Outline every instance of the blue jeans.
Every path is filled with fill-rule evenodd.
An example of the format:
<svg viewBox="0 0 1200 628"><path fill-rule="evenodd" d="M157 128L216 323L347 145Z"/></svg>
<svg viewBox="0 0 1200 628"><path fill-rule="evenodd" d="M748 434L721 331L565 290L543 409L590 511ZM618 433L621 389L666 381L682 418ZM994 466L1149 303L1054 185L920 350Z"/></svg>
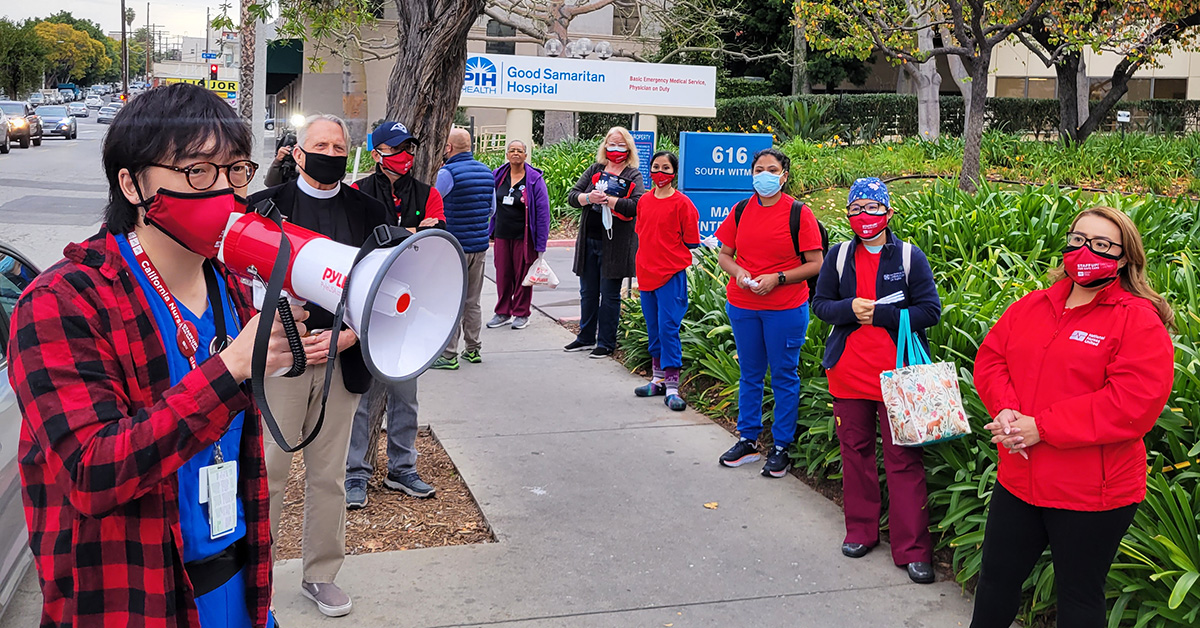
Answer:
<svg viewBox="0 0 1200 628"><path fill-rule="evenodd" d="M580 331L577 337L578 341L587 344L594 344L612 350L616 350L616 338L620 312L620 300L621 278L603 278L601 273L603 240L588 237L585 242L585 260L580 279L580 292L581 310Z"/></svg>
<svg viewBox="0 0 1200 628"><path fill-rule="evenodd" d="M647 328L649 353L654 358L659 359L661 368L682 368L682 347L680 337L680 327L688 308L687 270L676 273L665 285L651 291L641 291L640 295L643 313Z"/></svg>
<svg viewBox="0 0 1200 628"><path fill-rule="evenodd" d="M747 310L728 304L726 308L732 327L740 365L738 430L741 437L756 441L762 430L762 411L764 379L770 366L774 396L774 415L772 433L775 445L787 447L794 443L798 413L800 386L798 367L800 350L805 341L809 318L809 309L807 304L788 310Z"/></svg>

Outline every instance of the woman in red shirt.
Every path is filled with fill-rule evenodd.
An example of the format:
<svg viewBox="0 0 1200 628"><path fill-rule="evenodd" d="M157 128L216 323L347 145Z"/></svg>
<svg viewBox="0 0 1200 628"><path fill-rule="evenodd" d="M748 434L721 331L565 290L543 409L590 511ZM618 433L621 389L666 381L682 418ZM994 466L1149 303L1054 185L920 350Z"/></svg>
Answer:
<svg viewBox="0 0 1200 628"><path fill-rule="evenodd" d="M843 487L846 534L841 550L846 557L861 558L878 544L881 506L876 443L880 432L890 500L891 554L896 565L907 569L909 577L917 583L932 583L935 577L932 565L933 544L928 529L926 475L921 448L894 445L881 390L880 373L895 368L901 312L907 312L912 326L928 353L924 331L940 320L941 305L932 271L922 251L898 239L887 226L893 215L887 186L878 178L856 179L848 195L847 216L856 237L831 249L818 280L812 306L815 316L833 325L824 356L843 465Z"/></svg>
<svg viewBox="0 0 1200 628"><path fill-rule="evenodd" d="M801 206L799 233L793 238L790 216L796 200L783 191L789 178L790 159L773 147L756 153L752 166L755 195L748 200L740 216L732 211L714 234L722 243L718 261L731 278L727 286L727 311L734 334L740 368L739 393L738 442L719 458L722 466L737 467L761 459L756 441L762 430L762 401L765 375L770 365L775 402L772 430L774 446L763 469L764 477L783 477L791 463L786 449L794 443L801 383L797 372L800 348L804 344L809 319L807 279L818 274L822 261L822 238L814 214L805 206Z"/></svg>
<svg viewBox="0 0 1200 628"><path fill-rule="evenodd" d="M688 197L675 189L673 184L678 170L678 159L672 152L660 151L653 156L650 175L654 185L653 192L645 194L638 201L636 272L643 312L647 327L649 350L652 357L653 374L651 382L634 390L638 397L665 396L666 405L677 412L685 409L686 403L678 393L679 374L682 364L682 347L679 334L681 324L688 307L687 277L686 270L692 263L691 249L698 247L700 242L697 210Z"/></svg>
<svg viewBox="0 0 1200 628"><path fill-rule="evenodd" d="M1023 583L1048 544L1052 550L1058 601L1058 626L1105 626L1105 583L1109 567L1145 493L1147 461L1143 438L1154 425L1172 391L1175 351L1167 330L1174 318L1168 303L1148 285L1145 272L1146 255L1138 229L1128 216L1110 207L1095 207L1081 212L1068 234L1061 267L1051 272L1052 286L1029 294L1008 308L980 346L975 365L975 385L993 420L985 427L992 432L992 442L1004 447L990 504L972 628L1007 627L1018 611Z"/></svg>

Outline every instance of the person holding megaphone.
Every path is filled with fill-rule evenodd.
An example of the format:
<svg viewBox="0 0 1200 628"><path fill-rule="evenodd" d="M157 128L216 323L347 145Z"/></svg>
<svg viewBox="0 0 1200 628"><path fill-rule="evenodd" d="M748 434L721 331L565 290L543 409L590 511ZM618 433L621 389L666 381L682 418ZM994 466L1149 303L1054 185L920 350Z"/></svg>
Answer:
<svg viewBox="0 0 1200 628"><path fill-rule="evenodd" d="M302 595L314 601L322 614L333 617L347 615L352 609L351 599L334 582L345 556L345 470L354 414L361 394L368 391L372 380L353 330L340 327L336 361L327 362L335 315L310 302L308 326L314 333L302 339L308 368L297 377L268 377L263 385L282 436L289 442L319 432L303 450L305 469L305 491ZM357 249L380 225L395 225L395 215L375 199L341 182L346 173L349 132L343 120L331 115L313 115L298 130L298 142L293 154L302 175L296 180L250 196L249 205L256 208L272 201L288 222ZM293 453L276 442L267 442L265 451L271 498L270 509L273 532L277 535ZM323 410L327 369L334 369Z"/></svg>
<svg viewBox="0 0 1200 628"><path fill-rule="evenodd" d="M18 456L25 512L43 599L41 625L202 626L206 628L273 627L270 609L272 563L267 480L258 412L245 384L260 323L247 291L216 258L221 234L232 215L246 211L243 195L256 172L251 129L213 92L187 83L148 90L119 112L103 144L103 160L110 190L101 233L64 249L65 258L37 277L15 306L9 349L9 378L23 415ZM293 357L278 318L271 329L264 362L269 372L293 367ZM295 321L304 321L308 314L296 308Z"/></svg>

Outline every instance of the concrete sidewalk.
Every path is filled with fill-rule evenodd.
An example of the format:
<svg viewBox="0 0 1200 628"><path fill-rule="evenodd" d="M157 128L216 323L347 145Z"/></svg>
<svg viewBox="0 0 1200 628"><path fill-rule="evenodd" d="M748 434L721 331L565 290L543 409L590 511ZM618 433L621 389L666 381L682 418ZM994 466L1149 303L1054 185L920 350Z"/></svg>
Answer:
<svg viewBox="0 0 1200 628"><path fill-rule="evenodd" d="M759 476L760 465L725 470L716 461L735 437L697 412L671 413L659 399L637 399L631 391L642 382L615 362L560 351L573 336L547 317L535 315L527 330L483 329L484 362L452 372L431 371L421 377L421 422L431 425L474 494L499 539L495 544L417 550L348 557L337 581L356 601L350 617L327 620L299 593L300 561L278 563L275 604L283 626L435 627L499 625L533 627L730 626L945 627L969 624L971 604L954 582L917 586L892 564L886 546L857 561L840 556L843 522L841 509L792 477L774 481ZM488 281L482 299L485 322L495 302L495 285ZM538 293L539 298L577 301L576 289ZM562 279L571 278L569 262L553 266Z"/></svg>

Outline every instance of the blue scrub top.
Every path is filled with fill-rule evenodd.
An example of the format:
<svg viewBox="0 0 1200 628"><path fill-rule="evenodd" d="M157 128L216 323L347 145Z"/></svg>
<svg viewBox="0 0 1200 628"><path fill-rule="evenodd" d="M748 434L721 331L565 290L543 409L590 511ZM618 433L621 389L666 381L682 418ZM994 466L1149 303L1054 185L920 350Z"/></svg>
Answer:
<svg viewBox="0 0 1200 628"><path fill-rule="evenodd" d="M237 497L237 524L233 531L216 539L211 539L207 505L199 503L199 476L201 468L215 463L215 445L210 445L185 463L177 472L179 488L179 504L185 563L216 555L246 535L245 517L241 493ZM170 312L140 267L124 233L114 236L126 261L149 303L168 359L171 385L176 385L192 369L188 359L180 352L174 339L176 327ZM182 316L195 325L199 333L200 345L195 356L198 365L210 357L209 350L216 333L213 310L210 304L200 318L192 313L181 303L176 301ZM239 456L244 417L243 411L234 418L225 434L218 440L225 461L239 460L239 477L243 470ZM240 328L235 309L227 293L224 281L218 281L225 312L227 334L235 338Z"/></svg>

